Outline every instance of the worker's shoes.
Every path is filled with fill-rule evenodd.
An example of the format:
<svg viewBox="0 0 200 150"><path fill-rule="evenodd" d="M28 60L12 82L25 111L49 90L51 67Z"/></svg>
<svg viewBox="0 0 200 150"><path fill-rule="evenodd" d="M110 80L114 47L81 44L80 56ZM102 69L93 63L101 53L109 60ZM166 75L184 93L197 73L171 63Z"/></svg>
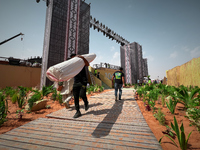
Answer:
<svg viewBox="0 0 200 150"><path fill-rule="evenodd" d="M77 118L81 116L81 112L79 111L77 111L73 117L73 118Z"/></svg>
<svg viewBox="0 0 200 150"><path fill-rule="evenodd" d="M115 96L115 101L117 101L117 96Z"/></svg>
<svg viewBox="0 0 200 150"><path fill-rule="evenodd" d="M85 110L86 112L89 108L89 104L86 104L85 106Z"/></svg>
<svg viewBox="0 0 200 150"><path fill-rule="evenodd" d="M66 103L64 103L66 109L69 109L70 107L70 106L67 101Z"/></svg>

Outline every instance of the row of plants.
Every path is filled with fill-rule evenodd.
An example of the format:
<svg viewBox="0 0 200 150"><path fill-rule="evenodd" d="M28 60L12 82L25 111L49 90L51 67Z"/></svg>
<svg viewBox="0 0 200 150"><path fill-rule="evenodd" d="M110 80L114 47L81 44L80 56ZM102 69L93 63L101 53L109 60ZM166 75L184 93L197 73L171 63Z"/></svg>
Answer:
<svg viewBox="0 0 200 150"><path fill-rule="evenodd" d="M191 125L196 127L199 132L200 130L200 89L198 86L192 87L194 86L186 87L182 85L178 87L165 85L161 84L146 84L148 85L139 86L135 85L135 87L136 95L143 100L145 107L148 111L152 110L154 117L158 120L161 125L164 125L167 127L168 135L164 135L168 137L175 143L173 139L175 134L177 136L179 143L180 148L183 149L187 149L187 146L188 140L192 132L190 132L186 140L183 124L181 124L180 131L175 117L175 109L178 103L179 103L183 104L184 108L183 109L186 113L185 117L189 119L191 122L190 126ZM161 111L161 108L156 108L155 106L156 102L161 104L163 107L165 106L169 109L170 113L174 115L174 124L171 123L171 127L165 125L165 114ZM161 137L160 141L161 143L161 141L163 137ZM155 111L158 110L157 112Z"/></svg>
<svg viewBox="0 0 200 150"><path fill-rule="evenodd" d="M35 88L18 86L17 88L10 87L6 87L6 88L0 90L0 126L6 121L6 117L8 112L9 112L8 107L8 100L12 100L10 101L14 104L18 103L17 104L19 108L20 109L16 111L16 113L19 119L22 119L22 116L24 112L24 108L25 104L28 104L29 108L30 109L26 112L29 113L32 108L35 101L36 102L41 100L46 96L48 96L48 94L53 93L51 99L53 100L57 100L61 103L62 102L62 98L56 90L53 86L45 86L40 90ZM26 97L29 96L30 94L30 97Z"/></svg>
<svg viewBox="0 0 200 150"><path fill-rule="evenodd" d="M57 101L61 104L63 103L62 99L62 95L58 92L56 88L55 89L52 84L52 86L45 86L40 90L35 88L18 86L17 88L10 87L6 87L6 88L0 90L0 126L6 121L6 117L8 112L9 112L8 107L8 100L11 100L13 104L17 104L19 108L20 109L16 111L16 113L19 119L22 119L22 116L24 112L24 105L28 103L29 109L30 110L26 112L29 113L32 108L35 102L42 100L45 96L48 96L48 94L52 93L51 98L52 100ZM90 94L93 92L101 92L104 90L103 86L93 85L89 85L91 86L87 86L87 93Z"/></svg>
<svg viewBox="0 0 200 150"><path fill-rule="evenodd" d="M103 86L96 85L98 84L95 85L91 84L93 85L88 85L87 88L87 93L90 94L97 92L101 92L105 89L104 88Z"/></svg>

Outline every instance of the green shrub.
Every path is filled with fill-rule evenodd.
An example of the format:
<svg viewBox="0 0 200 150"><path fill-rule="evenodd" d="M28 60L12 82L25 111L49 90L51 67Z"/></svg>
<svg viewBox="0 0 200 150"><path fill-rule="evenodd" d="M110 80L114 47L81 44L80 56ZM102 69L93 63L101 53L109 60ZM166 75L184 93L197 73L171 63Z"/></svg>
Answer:
<svg viewBox="0 0 200 150"><path fill-rule="evenodd" d="M41 99L41 93L36 91L34 92L36 92L28 101L30 111L31 110L33 106L34 102L35 102Z"/></svg>
<svg viewBox="0 0 200 150"><path fill-rule="evenodd" d="M41 93L43 97L46 96L48 96L49 93L52 93L53 89L53 86L43 86Z"/></svg>
<svg viewBox="0 0 200 150"><path fill-rule="evenodd" d="M22 108L22 106L23 106L25 102L24 97L20 97L17 99L18 105L19 106L17 107Z"/></svg>
<svg viewBox="0 0 200 150"><path fill-rule="evenodd" d="M19 96L22 97L26 97L26 88L21 86L18 86L19 90Z"/></svg>
<svg viewBox="0 0 200 150"><path fill-rule="evenodd" d="M19 95L20 94L16 93L12 96L11 100L14 105L18 100L19 98Z"/></svg>
<svg viewBox="0 0 200 150"><path fill-rule="evenodd" d="M9 95L11 99L13 95L17 92L18 92L18 90L11 87L7 87L2 90L2 91L7 98Z"/></svg>
<svg viewBox="0 0 200 150"><path fill-rule="evenodd" d="M57 90L55 88L52 90L52 94L51 99L55 101L57 97Z"/></svg>
<svg viewBox="0 0 200 150"><path fill-rule="evenodd" d="M142 89L143 88L139 89L138 88L137 92L140 98L141 98L143 93L141 92L143 92Z"/></svg>
<svg viewBox="0 0 200 150"><path fill-rule="evenodd" d="M23 106L25 102L26 92L26 88L21 86L18 86L19 90L19 96L17 100L19 108L23 108L21 107Z"/></svg>
<svg viewBox="0 0 200 150"><path fill-rule="evenodd" d="M192 107L198 106L199 105L199 101L200 101L198 97L195 97L195 96L200 90L200 88L197 88L190 91L192 92L189 92L186 88L182 86L180 89L176 89L177 93L177 94L176 98L179 99L179 103L182 103L185 107L186 109Z"/></svg>
<svg viewBox="0 0 200 150"><path fill-rule="evenodd" d="M8 110L7 106L6 102L7 102L5 99L5 94L4 96L2 92L0 92L0 126L7 120L5 119L7 115L7 108Z"/></svg>
<svg viewBox="0 0 200 150"><path fill-rule="evenodd" d="M154 117L158 120L161 125L165 125L165 116L163 112L162 113L161 108L158 108L158 111L155 115L154 113Z"/></svg>
<svg viewBox="0 0 200 150"><path fill-rule="evenodd" d="M166 102L167 107L173 115L175 112L175 108L178 101L177 100L173 100L170 98L169 102L170 103Z"/></svg>
<svg viewBox="0 0 200 150"><path fill-rule="evenodd" d="M103 86L98 86L97 84L95 85L91 85L87 87L87 91L89 95L91 92L101 92L105 89L104 88Z"/></svg>
<svg viewBox="0 0 200 150"><path fill-rule="evenodd" d="M24 109L20 109L22 110L17 110L16 113L17 114L16 117L20 120L22 120L22 117L24 113Z"/></svg>
<svg viewBox="0 0 200 150"><path fill-rule="evenodd" d="M165 96L166 95L162 94L161 99L161 103L164 108L165 105Z"/></svg>
<svg viewBox="0 0 200 150"><path fill-rule="evenodd" d="M135 91L137 89L138 85L136 83L134 86Z"/></svg>
<svg viewBox="0 0 200 150"><path fill-rule="evenodd" d="M192 131L190 132L187 139L186 140L184 129L183 122L180 127L180 131L179 132L179 127L176 119L174 115L174 123L175 124L171 123L171 129L175 132L178 139L179 145L182 150L186 150L188 145L188 141L190 136L192 132ZM162 138L165 136L167 136L178 148L178 146L175 142L171 137L167 135L164 135L164 136L160 138L159 143L161 143Z"/></svg>
<svg viewBox="0 0 200 150"><path fill-rule="evenodd" d="M200 131L200 109L196 108L188 108L186 112L187 117L186 115L185 117L189 118L189 119L191 122L190 126L191 125L192 125L196 126L198 131Z"/></svg>
<svg viewBox="0 0 200 150"><path fill-rule="evenodd" d="M60 104L62 104L63 103L62 99L62 95L59 93L57 97Z"/></svg>

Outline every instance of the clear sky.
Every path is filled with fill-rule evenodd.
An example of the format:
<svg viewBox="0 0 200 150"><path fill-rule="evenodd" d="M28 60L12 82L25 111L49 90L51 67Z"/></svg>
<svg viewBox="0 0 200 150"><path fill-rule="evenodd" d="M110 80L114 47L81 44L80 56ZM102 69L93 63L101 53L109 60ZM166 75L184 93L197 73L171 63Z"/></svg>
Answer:
<svg viewBox="0 0 200 150"><path fill-rule="evenodd" d="M91 15L117 33L126 39L131 42L136 42L142 45L143 53L143 58L148 58L148 69L152 79L159 77L161 79L166 75L166 71L189 61L193 58L200 57L200 0L85 0L86 3L91 3ZM1 42L21 32L25 34L22 41L20 36L0 46L0 57L12 57L24 59L37 56L42 56L45 24L46 10L46 5L44 1L38 3L34 0L0 0L0 42ZM105 63L106 62L115 65L120 65L120 45L113 40L109 39L100 32L91 28L90 31L90 53L97 53L97 58L90 64L98 64L101 62Z"/></svg>

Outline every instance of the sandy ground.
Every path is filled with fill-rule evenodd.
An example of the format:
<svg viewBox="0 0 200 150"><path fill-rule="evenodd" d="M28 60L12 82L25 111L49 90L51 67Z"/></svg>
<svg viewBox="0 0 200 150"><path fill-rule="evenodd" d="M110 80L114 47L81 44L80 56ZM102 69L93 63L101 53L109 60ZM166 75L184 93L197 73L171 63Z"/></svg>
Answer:
<svg viewBox="0 0 200 150"><path fill-rule="evenodd" d="M38 118L47 118L46 115L61 109L65 108L65 106L64 105L60 105L58 101L54 101L50 99L51 97L52 96L48 96L49 102L48 100L47 105L51 105L49 109L44 109L37 111L36 111L29 113L24 112L22 121L21 119L20 121L17 117L16 111L19 109L17 104L12 104L11 100L8 100L8 107L9 112L7 115L7 120L0 128L0 134L2 134L25 124ZM175 116L179 125L179 127L183 121L183 123L184 127L186 136L187 137L190 131L193 131L189 139L189 145L188 149L193 150L200 150L200 144L199 140L200 138L200 134L194 126L189 126L190 122L187 118L183 117L185 116L185 111L182 110L183 106L180 104L178 104L175 111ZM157 139L158 141L164 134L161 132L166 130L166 127L159 124L158 120L154 117L152 111L148 111L146 110L143 102L142 99L136 99L137 102L143 115L146 120L147 123ZM156 103L156 108L161 108L165 115L166 122L165 120L166 125L170 126L171 122L173 122L173 119L174 115L171 114L166 106L164 107L163 108L161 104ZM180 150L180 148L178 148L173 144L169 138L165 137L164 137L161 145L164 150ZM87 95L88 99L92 96L100 93L93 93L89 95ZM175 141L179 146L177 138L175 138ZM105 90L102 92L106 92L110 90Z"/></svg>

